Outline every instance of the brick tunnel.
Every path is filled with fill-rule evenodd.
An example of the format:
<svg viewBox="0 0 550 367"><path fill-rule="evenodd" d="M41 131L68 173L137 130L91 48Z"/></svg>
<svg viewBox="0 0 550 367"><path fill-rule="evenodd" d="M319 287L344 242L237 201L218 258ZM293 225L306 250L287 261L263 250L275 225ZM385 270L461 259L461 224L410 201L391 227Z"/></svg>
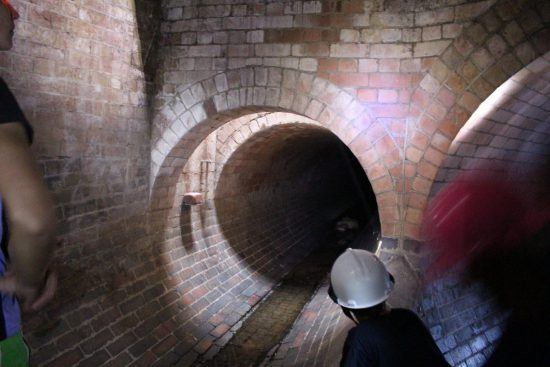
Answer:
<svg viewBox="0 0 550 367"><path fill-rule="evenodd" d="M398 281L389 304L411 309L421 317L449 364L459 367L483 366L500 342L511 314L480 282L464 277L459 267L450 269L435 280L425 277L430 260L419 229L430 201L462 174L472 172L505 179L520 188L524 206L544 213L549 206L550 106L550 5L543 0L403 0L251 1L125 0L47 1L13 0L21 15L15 31L14 49L0 53L0 71L35 130L34 152L56 204L60 235L54 263L61 277L56 299L43 311L22 317L33 366L338 366L347 332L352 325L327 295L329 269L336 255L348 245L374 251ZM334 230L342 220L355 223L347 232Z"/></svg>

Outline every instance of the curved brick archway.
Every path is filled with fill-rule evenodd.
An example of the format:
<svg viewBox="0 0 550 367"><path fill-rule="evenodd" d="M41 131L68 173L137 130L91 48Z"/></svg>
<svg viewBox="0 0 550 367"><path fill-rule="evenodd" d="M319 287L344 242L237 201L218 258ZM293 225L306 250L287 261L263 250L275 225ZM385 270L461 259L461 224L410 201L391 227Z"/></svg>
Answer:
<svg viewBox="0 0 550 367"><path fill-rule="evenodd" d="M548 90L550 83L550 51L535 60L515 74L500 86L485 100L480 105L456 135L438 172L431 195L435 195L440 187L446 183L451 182L458 172L470 169L486 169L490 167L492 172L506 172L508 177L502 177L515 181L522 180L526 182L545 165L550 148L548 142L550 131L548 124L550 109Z"/></svg>
<svg viewBox="0 0 550 367"><path fill-rule="evenodd" d="M408 132L405 164L412 163L407 174L404 233L404 237L417 239L423 210L426 206L433 182L451 144L460 129L483 101L506 80L548 50L548 44L544 40L549 37L548 20L537 15L545 13L539 9L544 5L541 1L501 1L482 15L457 38L451 44L440 56L432 60L428 71L412 95L411 114L414 120ZM525 13L525 17L515 18L521 13Z"/></svg>
<svg viewBox="0 0 550 367"><path fill-rule="evenodd" d="M429 197L434 196L441 188L453 181L458 173L474 170L477 177L487 176L493 179L507 180L514 188L523 205L533 211L542 210L548 206L548 168L550 153L550 95L550 53L546 53L513 75L484 100L456 135L438 170ZM420 309L440 348L453 365L482 366L492 353L506 327L507 311L500 308L493 298L494 294L486 290L483 284L470 281L455 270L451 271L425 290L420 299Z"/></svg>
<svg viewBox="0 0 550 367"><path fill-rule="evenodd" d="M290 126L301 126L310 127L314 129L326 129L319 122L303 116L296 115L291 113L275 112L276 113L271 113L255 118L248 123L244 123L232 130L225 140L228 142L224 147L220 153L220 164L225 164L237 150L239 148L238 141L245 141L253 137L254 134L265 129L280 127L287 125ZM215 181L219 180L219 175ZM237 144L232 144L233 141Z"/></svg>
<svg viewBox="0 0 550 367"><path fill-rule="evenodd" d="M352 193L348 186L341 184L348 166L339 159L318 153L333 150L339 158L343 143L328 129L319 122L297 114L281 112L251 113L230 121L209 134L203 143L188 156L187 162L177 174L173 191L166 192L173 197L151 214L151 229L161 236L154 239L160 255L158 268L163 272L162 283L165 288L182 296L171 300L173 306L179 308L178 319L184 326L178 328L202 355L210 346L213 354L232 337L231 328L277 284L281 277L309 252L321 243L334 214L340 214L352 201L344 201L339 206L337 192ZM184 208L180 205L184 192L202 187L192 176L197 176L196 162L202 162L204 148L213 136L216 141L214 164L222 169L214 172L211 190L205 190L205 205ZM248 174L267 170L265 190L253 190L245 184ZM306 171L304 165L316 156L317 168L305 175L303 180L284 176L286 172ZM283 156L279 163L271 166L272 156ZM224 205L238 195L236 207ZM335 185L327 184L327 178L336 178ZM243 244L235 240L236 235L244 237ZM319 175L322 170L328 171L328 175ZM234 178L244 174L245 180ZM287 138L298 139L289 142ZM308 143L315 145L308 149ZM280 152L290 153L288 157Z"/></svg>
<svg viewBox="0 0 550 367"><path fill-rule="evenodd" d="M231 120L250 113L283 111L305 116L317 121L336 135L356 156L366 172L377 198L383 235L393 237L398 236L399 213L397 195L389 170L400 164L401 152L396 142L384 126L373 123L366 106L344 90L325 80L312 74L289 69L270 67L250 67L217 74L183 90L155 117L155 125L165 126L152 148L151 185L151 206L153 210L162 209L170 205L178 175L190 155L202 140L213 130Z"/></svg>

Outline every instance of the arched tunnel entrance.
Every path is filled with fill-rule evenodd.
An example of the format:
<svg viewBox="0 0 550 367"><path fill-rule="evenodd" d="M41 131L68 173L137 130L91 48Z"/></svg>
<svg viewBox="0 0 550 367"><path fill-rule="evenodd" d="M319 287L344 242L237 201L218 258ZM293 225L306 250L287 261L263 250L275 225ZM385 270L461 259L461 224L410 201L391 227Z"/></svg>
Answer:
<svg viewBox="0 0 550 367"><path fill-rule="evenodd" d="M351 216L356 223L348 225L378 233L380 228L375 198L365 173L349 149L333 134L325 129L304 124L285 124L260 131L247 141L243 142L224 165L218 179L214 200L220 226L230 245L247 264L266 277L279 273L282 259L302 251L308 252L322 242L333 222L344 215ZM372 243L363 245L372 247Z"/></svg>
<svg viewBox="0 0 550 367"><path fill-rule="evenodd" d="M201 191L204 196L204 205L188 208L184 204L180 220L182 235L187 236L190 251L194 243L205 241L208 254L216 251L218 262L210 271L218 273L219 293L229 294L234 301L218 313L224 317L235 313L233 309L248 305L239 316L223 323L227 329L220 329L221 341L202 356L201 361L208 365L257 365L274 353L326 277L335 258L347 247L362 248L375 251L380 233L380 223L375 196L364 170L351 151L331 131L301 117L289 114L275 113L281 120L275 124L267 124L266 113L240 119L237 123L230 122L213 132L197 149L184 170L182 177L191 189ZM272 115L269 121L278 121Z"/></svg>

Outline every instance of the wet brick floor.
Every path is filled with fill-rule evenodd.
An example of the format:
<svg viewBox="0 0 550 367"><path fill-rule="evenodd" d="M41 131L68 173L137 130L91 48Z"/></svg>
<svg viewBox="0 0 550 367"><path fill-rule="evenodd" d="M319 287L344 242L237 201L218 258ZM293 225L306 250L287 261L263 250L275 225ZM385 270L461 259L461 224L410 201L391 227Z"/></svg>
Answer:
<svg viewBox="0 0 550 367"><path fill-rule="evenodd" d="M339 242L334 238L327 238L327 243L309 254L302 262L286 275L264 302L260 304L246 320L227 345L216 354L213 359L203 362L202 366L215 367L255 367L261 364L270 350L277 346L283 339L290 329L304 307L309 301L320 283L330 270L332 264L339 254L344 250L345 246L330 245Z"/></svg>

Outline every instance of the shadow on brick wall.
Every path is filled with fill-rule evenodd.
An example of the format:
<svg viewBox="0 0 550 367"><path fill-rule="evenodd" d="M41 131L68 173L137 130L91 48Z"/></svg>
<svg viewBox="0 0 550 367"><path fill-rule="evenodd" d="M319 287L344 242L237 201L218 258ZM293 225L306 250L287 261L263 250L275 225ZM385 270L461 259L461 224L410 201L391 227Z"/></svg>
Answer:
<svg viewBox="0 0 550 367"><path fill-rule="evenodd" d="M135 3L139 37L141 46L140 54L135 56L134 62L140 61L144 71L147 89L146 89L149 105L151 105L152 98L155 92L155 77L159 62L158 51L160 46L161 36L160 30L162 14L161 1L157 0L136 0Z"/></svg>

